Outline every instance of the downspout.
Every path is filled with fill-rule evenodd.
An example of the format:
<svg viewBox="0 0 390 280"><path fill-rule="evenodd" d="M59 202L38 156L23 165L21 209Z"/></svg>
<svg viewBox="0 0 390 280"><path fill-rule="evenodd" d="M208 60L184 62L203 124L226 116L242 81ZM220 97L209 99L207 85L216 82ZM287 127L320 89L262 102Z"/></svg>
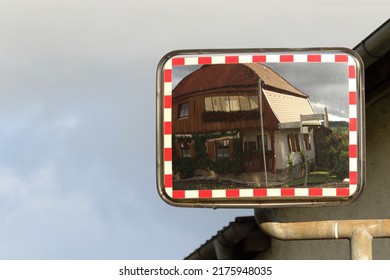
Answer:
<svg viewBox="0 0 390 280"><path fill-rule="evenodd" d="M277 220L274 216L272 209L255 209L255 218L257 223L264 232L275 239L284 240L308 240L331 239L349 239L351 246L351 259L356 260L372 260L372 238L386 238L390 237L390 220L345 220L300 222L284 223Z"/></svg>

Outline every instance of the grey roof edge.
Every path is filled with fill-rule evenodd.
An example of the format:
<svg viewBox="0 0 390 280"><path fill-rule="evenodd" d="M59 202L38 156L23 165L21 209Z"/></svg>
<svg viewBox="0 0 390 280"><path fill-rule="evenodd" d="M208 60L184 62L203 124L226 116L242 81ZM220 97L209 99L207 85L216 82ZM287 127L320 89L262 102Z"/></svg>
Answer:
<svg viewBox="0 0 390 280"><path fill-rule="evenodd" d="M249 232L257 228L260 230L253 215L244 217L238 217L218 232L203 244L186 257L185 256L184 260L201 260L224 259L229 259L229 253L225 253L230 249L233 248L240 242L247 238Z"/></svg>
<svg viewBox="0 0 390 280"><path fill-rule="evenodd" d="M372 64L382 57L386 55L390 50L390 18L381 25L369 35L356 46L352 49L357 52L360 56L364 63L366 69Z"/></svg>

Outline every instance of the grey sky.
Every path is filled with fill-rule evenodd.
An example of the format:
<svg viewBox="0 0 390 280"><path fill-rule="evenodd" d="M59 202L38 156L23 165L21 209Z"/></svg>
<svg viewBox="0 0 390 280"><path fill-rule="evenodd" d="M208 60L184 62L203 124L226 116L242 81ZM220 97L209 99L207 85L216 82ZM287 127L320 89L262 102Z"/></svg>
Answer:
<svg viewBox="0 0 390 280"><path fill-rule="evenodd" d="M39 0L1 0L0 5L0 216L1 259L181 259L237 216L252 215L253 210L234 210L184 209L171 207L160 199L156 190L155 134L156 70L160 58L168 52L177 49L210 48L332 47L336 46L352 48L388 18L389 2L384 0L364 1L257 1L253 0L233 1L178 1L73 0L65 1Z"/></svg>
<svg viewBox="0 0 390 280"><path fill-rule="evenodd" d="M329 64L321 63L307 63L281 64L269 63L268 66L272 68L293 85L302 91L310 97L311 104L317 113L324 113L325 106L331 116L330 120L344 120L348 121L348 66L345 64L333 63Z"/></svg>

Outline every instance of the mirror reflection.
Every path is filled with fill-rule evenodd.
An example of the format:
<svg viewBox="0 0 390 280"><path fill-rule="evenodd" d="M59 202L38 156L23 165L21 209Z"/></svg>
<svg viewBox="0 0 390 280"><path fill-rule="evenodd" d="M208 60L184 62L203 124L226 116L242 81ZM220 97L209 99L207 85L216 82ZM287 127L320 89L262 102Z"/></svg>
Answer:
<svg viewBox="0 0 390 280"><path fill-rule="evenodd" d="M344 63L238 63L236 64L214 64L199 66L178 66L173 68L172 113L172 146L173 190L201 190L206 189L311 187L332 188L349 187L349 129L348 106L348 66Z"/></svg>

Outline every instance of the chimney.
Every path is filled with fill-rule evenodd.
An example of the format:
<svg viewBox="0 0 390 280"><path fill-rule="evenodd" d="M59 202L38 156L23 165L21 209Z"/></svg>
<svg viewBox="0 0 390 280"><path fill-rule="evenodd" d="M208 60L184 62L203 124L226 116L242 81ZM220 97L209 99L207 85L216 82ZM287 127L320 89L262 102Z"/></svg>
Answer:
<svg viewBox="0 0 390 280"><path fill-rule="evenodd" d="M324 127L329 128L329 121L327 109L325 106L325 112L324 123Z"/></svg>

